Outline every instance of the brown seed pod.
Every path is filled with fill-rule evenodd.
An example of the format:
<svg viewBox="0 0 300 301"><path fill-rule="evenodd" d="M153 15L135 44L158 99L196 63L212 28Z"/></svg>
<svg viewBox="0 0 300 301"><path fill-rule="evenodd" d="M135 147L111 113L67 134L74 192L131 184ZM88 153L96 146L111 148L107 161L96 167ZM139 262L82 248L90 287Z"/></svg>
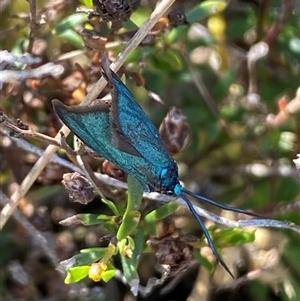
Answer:
<svg viewBox="0 0 300 301"><path fill-rule="evenodd" d="M159 131L163 139L166 144L168 149L173 155L185 149L190 145L191 141L191 130L186 117L181 110L175 107L171 107L169 112L163 121L159 129Z"/></svg>

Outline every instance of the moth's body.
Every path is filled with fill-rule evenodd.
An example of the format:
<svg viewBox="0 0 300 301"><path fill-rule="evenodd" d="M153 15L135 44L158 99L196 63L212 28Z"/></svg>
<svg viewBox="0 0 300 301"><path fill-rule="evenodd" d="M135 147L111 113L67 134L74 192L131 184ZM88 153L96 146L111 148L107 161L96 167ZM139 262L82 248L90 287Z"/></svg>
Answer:
<svg viewBox="0 0 300 301"><path fill-rule="evenodd" d="M99 104L88 107L69 107L64 105L58 100L53 101L54 108L61 119L76 135L83 142L99 154L119 167L127 173L135 177L147 192L154 191L165 192L169 193L174 192L175 185L179 185L177 164L169 153L157 129L140 106L136 102L133 107L132 101L133 97L127 88L124 93L124 85L116 75L112 72L112 77L114 85L112 90L113 100L111 106L104 104ZM121 96L118 94L119 89L123 92ZM123 110L118 110L120 105ZM143 122L146 118L147 122Z"/></svg>

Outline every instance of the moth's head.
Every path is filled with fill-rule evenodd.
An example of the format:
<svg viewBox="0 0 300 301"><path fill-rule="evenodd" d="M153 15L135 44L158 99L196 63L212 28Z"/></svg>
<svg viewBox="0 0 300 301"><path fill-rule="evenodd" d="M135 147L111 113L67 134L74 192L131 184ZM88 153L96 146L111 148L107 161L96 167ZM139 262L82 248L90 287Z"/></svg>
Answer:
<svg viewBox="0 0 300 301"><path fill-rule="evenodd" d="M176 166L166 168L162 169L160 176L160 188L161 192L163 192L167 194L172 195L175 193L174 190L177 185L179 185L177 164Z"/></svg>

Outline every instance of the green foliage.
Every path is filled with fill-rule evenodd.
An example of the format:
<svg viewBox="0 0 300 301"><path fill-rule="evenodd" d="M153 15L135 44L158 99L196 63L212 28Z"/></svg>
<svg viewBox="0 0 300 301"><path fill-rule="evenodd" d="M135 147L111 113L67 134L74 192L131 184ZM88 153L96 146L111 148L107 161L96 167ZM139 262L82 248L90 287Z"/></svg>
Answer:
<svg viewBox="0 0 300 301"><path fill-rule="evenodd" d="M223 229L219 231L215 231L212 235L217 246L221 248L233 246L237 246L242 245L248 243L254 242L255 238L255 231L247 232L246 232L242 229L238 228L235 228L231 229Z"/></svg>
<svg viewBox="0 0 300 301"><path fill-rule="evenodd" d="M64 41L74 46L75 47L80 49L84 46L81 35L77 33L75 29L78 25L82 24L87 21L87 16L84 14L74 14L62 20L58 25L54 27L53 32L53 34L57 35L59 37Z"/></svg>
<svg viewBox="0 0 300 301"><path fill-rule="evenodd" d="M178 207L178 203L174 202L169 202L171 203L167 203L161 206L157 209L151 212L145 216L145 221L149 223L155 222L160 220L168 216L176 211Z"/></svg>

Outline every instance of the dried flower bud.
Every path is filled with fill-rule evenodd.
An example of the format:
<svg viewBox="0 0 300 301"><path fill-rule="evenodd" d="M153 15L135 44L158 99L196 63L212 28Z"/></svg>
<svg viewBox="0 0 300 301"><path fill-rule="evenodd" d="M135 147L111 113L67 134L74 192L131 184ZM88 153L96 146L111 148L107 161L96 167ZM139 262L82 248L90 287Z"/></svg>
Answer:
<svg viewBox="0 0 300 301"><path fill-rule="evenodd" d="M114 164L107 160L105 160L102 165L102 169L103 173L104 173L111 177L119 180L125 182L127 179L127 175L124 171L119 168Z"/></svg>
<svg viewBox="0 0 300 301"><path fill-rule="evenodd" d="M95 7L97 12L103 20L108 21L118 21L116 20L126 21L128 20L132 12L137 9L137 8L140 4L141 0L93 0L93 3Z"/></svg>
<svg viewBox="0 0 300 301"><path fill-rule="evenodd" d="M67 173L63 175L62 185L63 184L67 190L69 194L70 200L74 202L78 202L82 204L87 204L91 202L94 198L94 190L92 185L86 178L79 174L80 173L74 172L76 173Z"/></svg>
<svg viewBox="0 0 300 301"><path fill-rule="evenodd" d="M164 141L165 142L170 153L175 154L183 150L189 146L191 142L191 130L186 117L181 111L181 110L175 107L171 107L170 111L164 119L159 129L159 131Z"/></svg>
<svg viewBox="0 0 300 301"><path fill-rule="evenodd" d="M170 25L175 26L186 24L187 26L189 23L186 18L185 12L183 8L177 8L168 13L169 23Z"/></svg>

